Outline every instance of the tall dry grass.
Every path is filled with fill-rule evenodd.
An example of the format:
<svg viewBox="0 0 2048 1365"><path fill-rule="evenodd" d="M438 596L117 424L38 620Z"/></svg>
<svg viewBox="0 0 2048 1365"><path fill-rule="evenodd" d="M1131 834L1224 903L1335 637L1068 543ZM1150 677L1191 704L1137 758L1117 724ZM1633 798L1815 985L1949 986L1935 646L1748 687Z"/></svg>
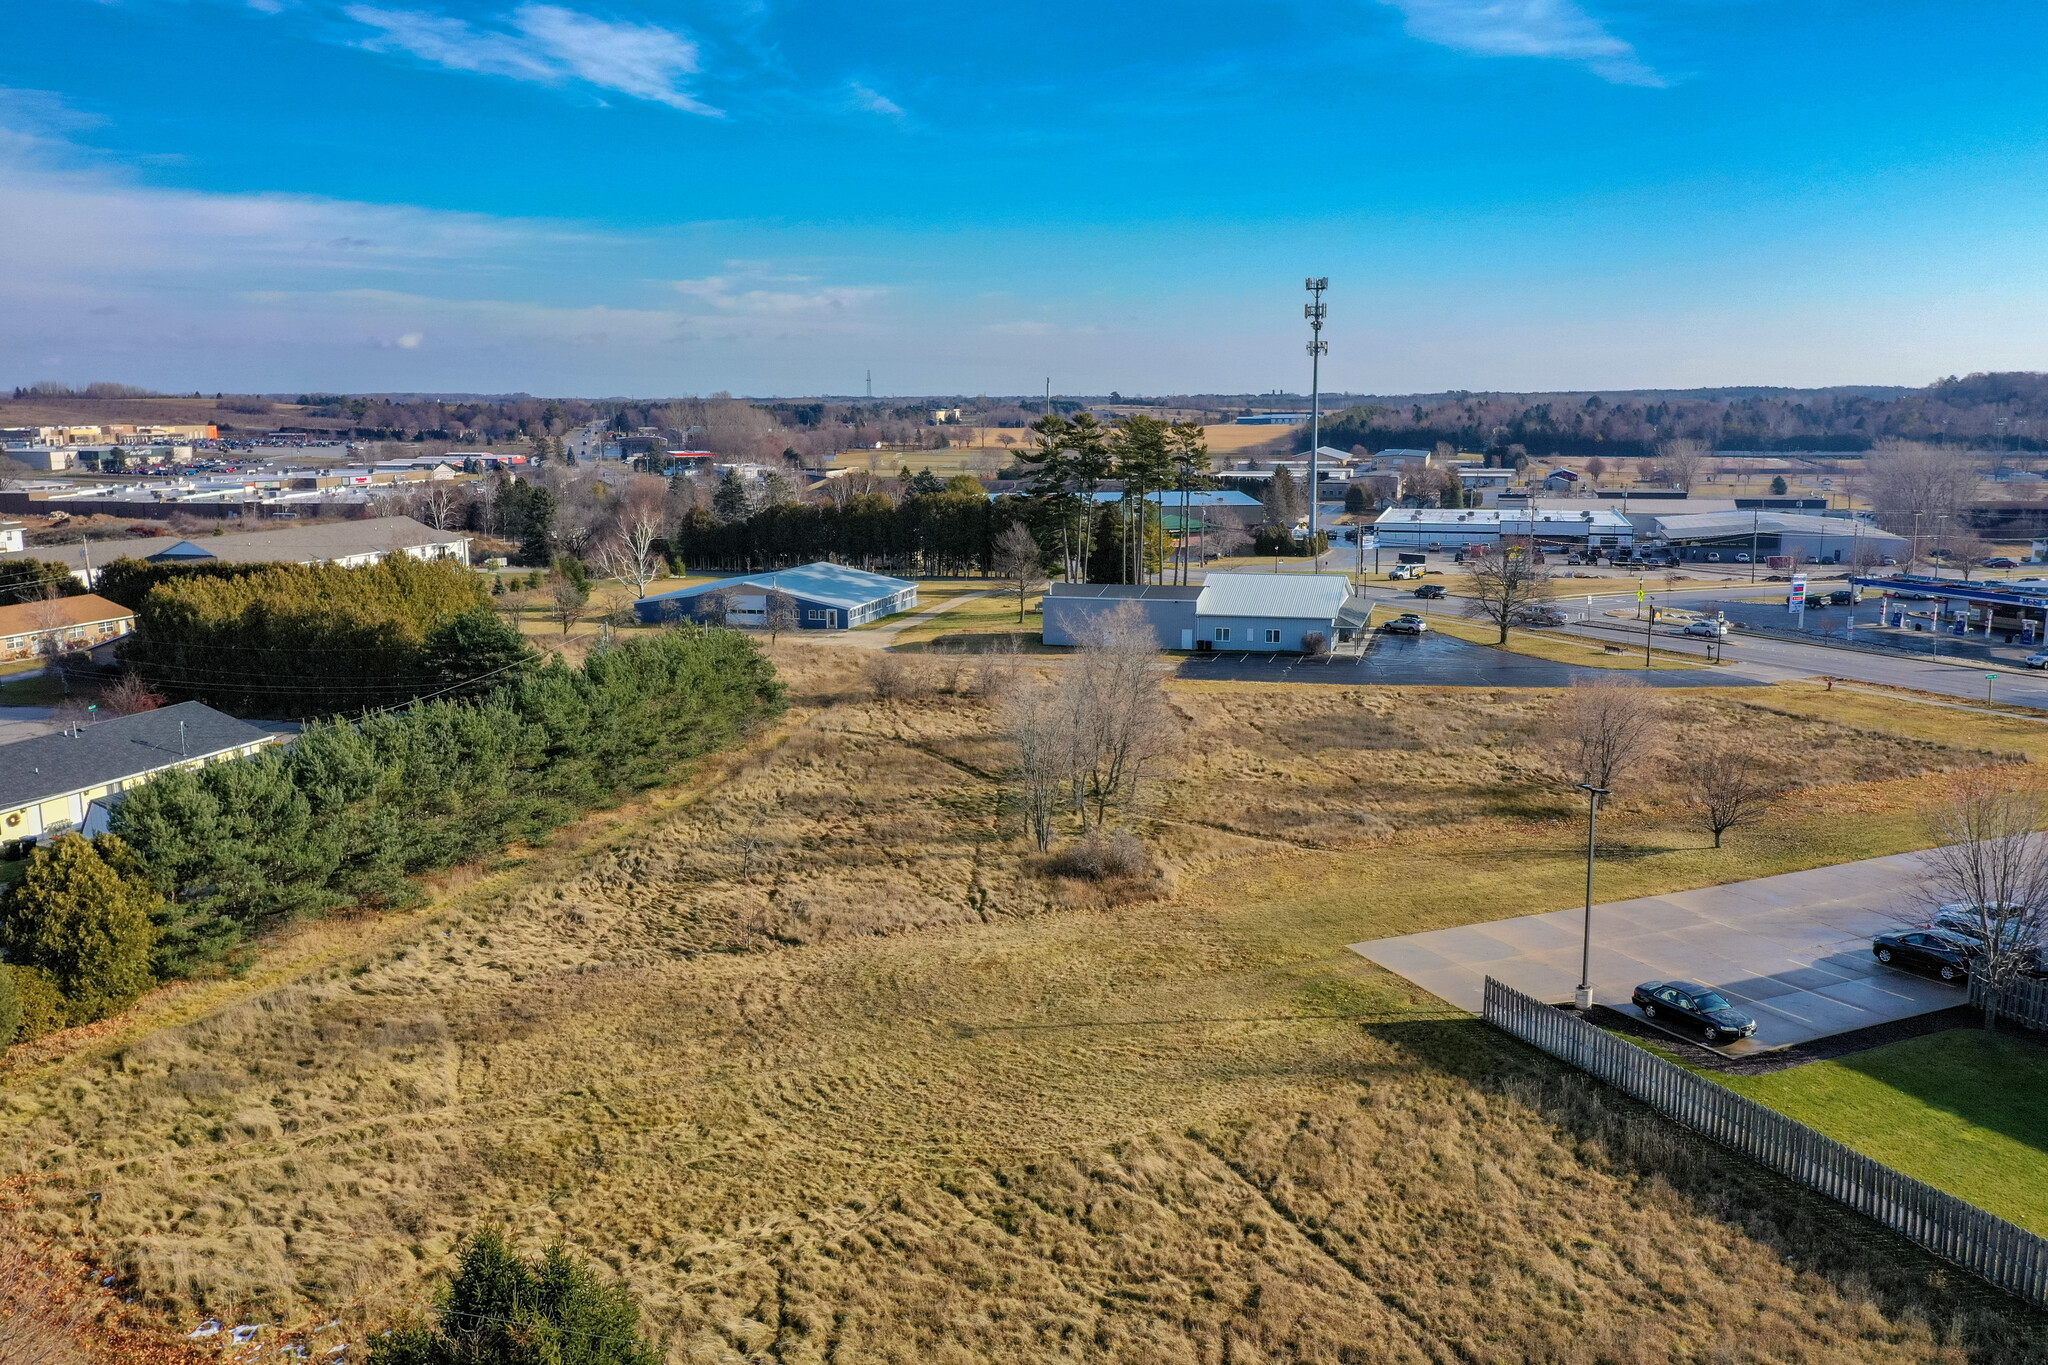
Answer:
<svg viewBox="0 0 2048 1365"><path fill-rule="evenodd" d="M490 1221L529 1247L564 1237L635 1288L683 1361L1265 1361L2030 1360L2048 1351L2037 1326L1842 1214L1700 1147L1341 950L1359 922L1426 918L1463 897L1458 847L1479 848L1503 881L1490 912L1536 909L1556 854L1549 789L1526 733L1540 698L1326 689L1174 690L1191 731L1144 832L1180 887L1171 898L1074 911L1038 872L998 780L1006 760L978 700L940 694L875 700L854 661L795 676L789 736L626 836L537 861L524 881L484 884L361 961L321 969L0 1094L7 1153L29 1192L10 1224L104 1256L127 1276L122 1288L182 1324L201 1309L291 1325L339 1316L355 1339L426 1294L459 1234ZM1729 711L1746 725L1794 727L1818 757L1809 831L1840 824L1829 801L1872 810L1986 754L1799 717ZM1612 818L1617 839L1665 839L1659 793L1646 788Z"/></svg>

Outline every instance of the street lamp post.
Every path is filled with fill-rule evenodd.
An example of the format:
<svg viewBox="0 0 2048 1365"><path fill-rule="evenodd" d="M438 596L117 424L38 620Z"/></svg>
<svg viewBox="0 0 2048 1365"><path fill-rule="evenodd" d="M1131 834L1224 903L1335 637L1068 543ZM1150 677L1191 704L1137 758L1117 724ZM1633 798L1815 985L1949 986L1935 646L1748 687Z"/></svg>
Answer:
<svg viewBox="0 0 2048 1365"><path fill-rule="evenodd" d="M1589 1010L1593 1002L1592 989L1590 983L1590 942L1591 920L1594 896L1594 876L1598 802L1600 797L1610 794L1610 790L1580 782L1579 787L1589 793L1589 815L1587 849L1586 899L1583 931L1581 979L1574 995L1575 1006L1582 1013Z"/></svg>

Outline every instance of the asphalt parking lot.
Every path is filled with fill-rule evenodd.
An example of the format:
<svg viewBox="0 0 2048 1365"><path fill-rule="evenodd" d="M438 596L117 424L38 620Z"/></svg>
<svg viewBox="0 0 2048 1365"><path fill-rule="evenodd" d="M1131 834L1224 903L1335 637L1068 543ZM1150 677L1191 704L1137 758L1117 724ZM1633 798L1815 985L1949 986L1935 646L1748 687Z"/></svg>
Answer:
<svg viewBox="0 0 2048 1365"><path fill-rule="evenodd" d="M1711 986L1760 1023L1756 1036L1720 1050L1736 1055L1800 1043L1965 1003L1964 989L1877 964L1869 949L1870 936L1927 914L1916 854L1906 854L1594 907L1591 976L1596 1002L1633 1014L1629 994L1643 981L1685 979ZM1478 1013L1486 975L1540 999L1568 1003L1579 979L1584 906L1572 909L1354 944L1351 949L1454 1005Z"/></svg>
<svg viewBox="0 0 2048 1365"><path fill-rule="evenodd" d="M1546 688L1568 686L1577 678L1614 677L1617 670L1575 666L1508 652L1438 634L1411 636L1376 633L1364 655L1329 655L1313 658L1287 654L1224 652L1188 655L1177 675L1192 680L1312 682L1348 685L1429 685ZM1762 685L1712 669L1630 671L1628 675L1657 687L1718 687Z"/></svg>

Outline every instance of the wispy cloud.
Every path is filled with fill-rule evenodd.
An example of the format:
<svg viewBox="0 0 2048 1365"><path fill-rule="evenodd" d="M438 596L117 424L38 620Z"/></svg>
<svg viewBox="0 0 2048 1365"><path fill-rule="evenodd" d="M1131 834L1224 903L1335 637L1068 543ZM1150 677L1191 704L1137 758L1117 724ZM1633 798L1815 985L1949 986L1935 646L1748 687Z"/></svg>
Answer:
<svg viewBox="0 0 2048 1365"><path fill-rule="evenodd" d="M770 276L742 274L713 276L672 282L675 292L700 301L720 313L760 315L814 313L844 313L887 292L874 286L819 286L813 280L800 276Z"/></svg>
<svg viewBox="0 0 2048 1365"><path fill-rule="evenodd" d="M900 105L861 82L850 82L849 92L856 106L867 111L894 118L903 118L905 111Z"/></svg>
<svg viewBox="0 0 2048 1365"><path fill-rule="evenodd" d="M702 102L684 88L684 80L701 69L698 44L677 32L656 26L605 20L555 5L532 3L519 6L492 29L440 14L356 4L344 10L348 17L376 32L360 44L374 51L399 51L446 68L554 85L575 81L693 113L717 116L722 112Z"/></svg>
<svg viewBox="0 0 2048 1365"><path fill-rule="evenodd" d="M1610 34L1602 24L1570 0L1380 0L1404 13L1407 33L1416 38L1480 56L1520 56L1579 62L1611 83L1658 87L1665 80L1639 58L1631 44Z"/></svg>

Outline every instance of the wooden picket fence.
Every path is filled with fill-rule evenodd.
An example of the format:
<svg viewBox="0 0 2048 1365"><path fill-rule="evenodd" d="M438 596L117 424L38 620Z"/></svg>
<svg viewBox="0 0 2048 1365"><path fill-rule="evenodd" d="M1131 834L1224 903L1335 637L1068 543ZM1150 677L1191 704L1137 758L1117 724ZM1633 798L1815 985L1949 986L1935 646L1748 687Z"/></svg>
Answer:
<svg viewBox="0 0 2048 1365"><path fill-rule="evenodd" d="M2037 1306L2048 1307L2048 1240L1869 1158L1788 1117L1658 1057L1570 1013L1532 998L1488 977L1481 1014L1485 1021L1621 1090L1710 1139L1905 1236L1932 1253Z"/></svg>
<svg viewBox="0 0 2048 1365"><path fill-rule="evenodd" d="M2048 1031L2048 980L2035 979L2020 982L1998 993L1994 1006L1997 1017L2010 1020L2030 1029ZM1983 989L1973 976L1970 982L1970 1005L1981 1009L1983 1005Z"/></svg>

